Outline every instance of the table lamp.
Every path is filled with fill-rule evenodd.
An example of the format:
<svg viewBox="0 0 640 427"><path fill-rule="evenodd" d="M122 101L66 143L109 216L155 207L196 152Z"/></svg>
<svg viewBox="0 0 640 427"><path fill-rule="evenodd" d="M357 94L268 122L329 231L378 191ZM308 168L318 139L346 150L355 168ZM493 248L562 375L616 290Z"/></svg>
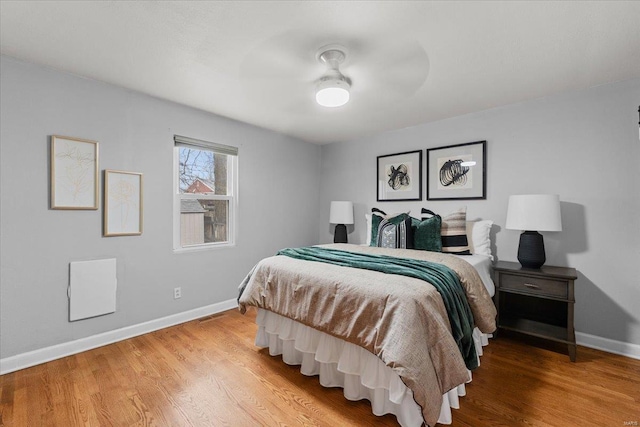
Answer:
<svg viewBox="0 0 640 427"><path fill-rule="evenodd" d="M562 231L559 195L548 195L538 194L536 195L513 195L509 197L506 224L506 229L519 230L523 231L520 237L517 259L524 268L539 269L546 261L543 237L538 231Z"/></svg>
<svg viewBox="0 0 640 427"><path fill-rule="evenodd" d="M330 208L330 223L337 224L334 233L334 243L347 243L347 233L346 224L354 224L353 207L353 203L349 201L332 201Z"/></svg>

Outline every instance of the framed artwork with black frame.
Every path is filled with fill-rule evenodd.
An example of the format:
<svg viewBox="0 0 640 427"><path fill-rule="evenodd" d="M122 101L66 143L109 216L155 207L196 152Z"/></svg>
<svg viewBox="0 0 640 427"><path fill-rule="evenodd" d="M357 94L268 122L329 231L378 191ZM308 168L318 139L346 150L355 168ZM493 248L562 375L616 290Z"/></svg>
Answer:
<svg viewBox="0 0 640 427"><path fill-rule="evenodd" d="M422 200L422 150L413 151L381 156L377 156L377 201L417 201Z"/></svg>
<svg viewBox="0 0 640 427"><path fill-rule="evenodd" d="M473 142L427 149L427 200L486 199L486 141Z"/></svg>

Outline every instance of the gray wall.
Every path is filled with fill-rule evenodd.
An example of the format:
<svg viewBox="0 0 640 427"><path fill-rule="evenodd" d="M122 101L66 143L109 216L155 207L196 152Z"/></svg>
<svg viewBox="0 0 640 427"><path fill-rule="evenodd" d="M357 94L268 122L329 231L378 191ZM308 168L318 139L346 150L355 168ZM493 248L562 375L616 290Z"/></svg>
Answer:
<svg viewBox="0 0 640 427"><path fill-rule="evenodd" d="M640 214L640 143L637 132L640 79L478 113L388 133L349 143L338 143L320 147L217 116L105 84L68 75L1 56L0 71L0 359L234 298L238 283L255 262L282 247L307 245L332 240L332 227L327 223L330 200L353 200L356 205L356 223L348 237L352 243L365 242L364 213L376 205L389 212L410 209L415 216L424 205L442 214L467 204L470 218L493 218L496 253L499 259L515 260L519 232L504 229L507 197L519 193L560 193L564 231L545 234L548 264L569 265L578 269L576 315L577 331L640 345ZM195 253L174 254L172 250L172 134L179 134L240 147L239 233L236 247ZM101 237L102 211L57 211L48 209L48 137L51 133L100 141L100 169L120 169L145 173L144 234L138 237ZM479 140L488 140L488 197L485 201L376 203L375 164L377 155ZM117 313L72 323L68 322L68 262L108 257L118 258ZM173 300L173 287L182 286L183 299Z"/></svg>
<svg viewBox="0 0 640 427"><path fill-rule="evenodd" d="M0 359L6 357L178 313L237 297L237 287L244 276L257 261L282 247L316 244L317 238L320 147L224 118L108 85L43 68L4 56L1 60L0 211ZM191 253L174 254L172 250L172 167L174 133L239 147L239 213L237 246L231 248ZM102 211L62 211L48 209L48 137L53 134L97 140L100 144L100 170L115 169L142 172L144 176L144 232L142 236L102 238L101 233ZM69 261L114 257L118 260L117 313L72 323L68 322L67 290ZM174 301L172 289L182 286L182 298Z"/></svg>
<svg viewBox="0 0 640 427"><path fill-rule="evenodd" d="M640 344L640 174L640 141L638 137L638 106L640 102L640 80L632 80L463 116L383 134L350 143L336 143L322 147L322 162L320 200L320 241L331 242L333 229L328 222L330 200L352 200L355 204L356 223L348 237L352 243L365 242L364 213L376 206L388 212L410 211L418 217L421 207L428 207L438 213L446 214L462 205L467 205L469 218L494 219L495 250L499 259L516 261L519 232L504 229L508 196L512 194L543 193L559 193L562 203L563 232L544 233L548 265L574 266L579 273L576 289L576 331L625 342ZM487 199L479 201L376 202L376 156L487 139Z"/></svg>

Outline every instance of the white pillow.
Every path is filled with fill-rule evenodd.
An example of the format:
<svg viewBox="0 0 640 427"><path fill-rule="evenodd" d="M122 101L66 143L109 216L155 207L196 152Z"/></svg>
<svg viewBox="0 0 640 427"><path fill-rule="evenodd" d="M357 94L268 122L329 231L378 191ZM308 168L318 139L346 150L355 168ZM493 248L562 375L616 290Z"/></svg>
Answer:
<svg viewBox="0 0 640 427"><path fill-rule="evenodd" d="M491 250L491 246L490 233L493 222L492 220L481 220L479 221L467 221L466 225L467 231L467 236L472 255L473 254L487 255L492 260L494 259Z"/></svg>

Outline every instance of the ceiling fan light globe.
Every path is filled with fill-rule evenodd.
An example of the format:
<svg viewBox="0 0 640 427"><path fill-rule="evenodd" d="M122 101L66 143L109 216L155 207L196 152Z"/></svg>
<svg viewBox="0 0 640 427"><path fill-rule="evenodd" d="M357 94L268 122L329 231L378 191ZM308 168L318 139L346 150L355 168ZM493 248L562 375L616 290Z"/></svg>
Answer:
<svg viewBox="0 0 640 427"><path fill-rule="evenodd" d="M350 100L349 84L342 80L328 80L320 83L317 88L316 95L316 102L320 105L326 107L338 107L346 104Z"/></svg>
<svg viewBox="0 0 640 427"><path fill-rule="evenodd" d="M319 90L316 94L316 100L319 105L326 107L338 107L346 104L349 100L349 93L346 89L340 88L326 88Z"/></svg>

